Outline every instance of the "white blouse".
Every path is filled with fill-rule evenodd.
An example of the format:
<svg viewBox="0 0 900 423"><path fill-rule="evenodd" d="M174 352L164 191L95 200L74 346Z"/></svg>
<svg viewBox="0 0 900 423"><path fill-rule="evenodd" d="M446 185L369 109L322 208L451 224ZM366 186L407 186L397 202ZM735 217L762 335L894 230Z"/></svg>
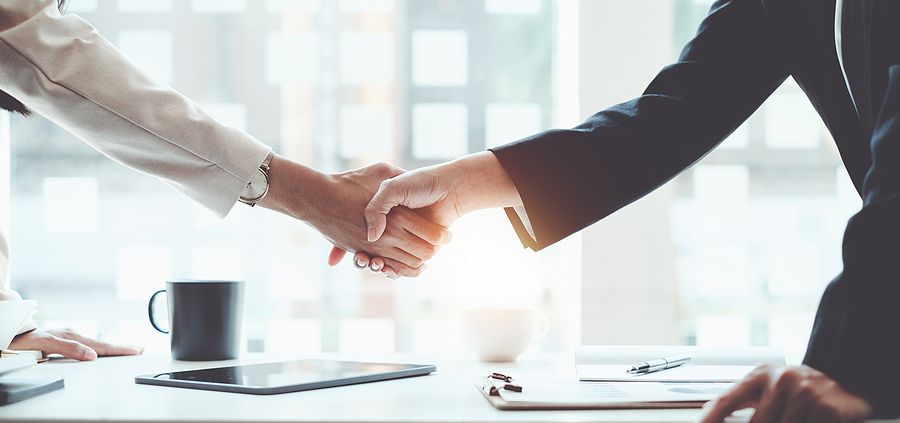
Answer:
<svg viewBox="0 0 900 423"><path fill-rule="evenodd" d="M842 43L841 30L842 6L843 0L836 0L835 17L834 19L835 23L834 28L835 38L835 42L837 57L848 92L855 108L859 113L851 90L849 82L844 66L842 56Z"/></svg>

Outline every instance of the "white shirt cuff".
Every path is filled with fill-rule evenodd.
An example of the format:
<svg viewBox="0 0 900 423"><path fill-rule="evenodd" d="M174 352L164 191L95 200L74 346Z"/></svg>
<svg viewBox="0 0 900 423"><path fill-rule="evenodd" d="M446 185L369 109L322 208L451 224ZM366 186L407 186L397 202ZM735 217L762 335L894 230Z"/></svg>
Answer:
<svg viewBox="0 0 900 423"><path fill-rule="evenodd" d="M525 210L524 206L516 206L512 208L517 214L526 230L531 238L536 244L536 237L532 226Z"/></svg>

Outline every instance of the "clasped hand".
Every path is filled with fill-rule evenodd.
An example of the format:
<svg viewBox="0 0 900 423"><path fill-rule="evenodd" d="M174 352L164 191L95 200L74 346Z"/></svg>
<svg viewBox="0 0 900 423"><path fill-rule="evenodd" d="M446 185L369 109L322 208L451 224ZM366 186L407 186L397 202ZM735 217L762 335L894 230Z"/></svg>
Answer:
<svg viewBox="0 0 900 423"><path fill-rule="evenodd" d="M329 257L329 265L337 265L348 251L355 253L354 264L361 268L369 267L374 271L380 271L390 278L419 276L424 270L426 261L435 256L442 245L450 242L451 234L447 227L450 222L442 221L427 208L414 211L406 207L394 207L387 212L383 232L377 239L370 241L366 222L363 212L383 182L404 173L404 169L385 163L376 163L366 167L338 174L330 175L320 189L328 190L331 195L321 195L322 199L331 199L316 204L317 213L305 220L320 231L334 246Z"/></svg>
<svg viewBox="0 0 900 423"><path fill-rule="evenodd" d="M398 225L405 226L399 219L398 212L412 213L445 230L460 217L472 211L496 207L512 207L521 205L521 201L514 185L492 152L480 152L447 163L418 169L405 173L400 172L382 181L369 202L365 206L363 229L369 243L397 242ZM390 278L401 276L416 276L424 267L416 267L416 272L403 268L397 269L389 257L370 250L357 251L354 262L360 268L370 267L374 271L381 271ZM332 257L339 259L342 254L333 250ZM449 242L449 231L446 237L441 242Z"/></svg>

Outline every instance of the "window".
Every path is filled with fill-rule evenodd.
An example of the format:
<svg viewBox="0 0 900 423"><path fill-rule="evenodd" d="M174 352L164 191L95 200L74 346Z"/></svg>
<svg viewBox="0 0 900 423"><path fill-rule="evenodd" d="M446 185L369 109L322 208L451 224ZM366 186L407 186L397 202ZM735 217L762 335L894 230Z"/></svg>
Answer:
<svg viewBox="0 0 900 423"><path fill-rule="evenodd" d="M457 330L455 309L468 305L531 305L554 315L554 332L535 349L558 351L578 343L577 309L581 258L578 235L538 255L523 250L503 212L495 209L465 217L453 228L455 237L421 278L395 281L355 269L349 262L332 269L325 264L330 246L315 230L274 212L237 205L223 221L175 192L159 180L118 165L42 117L27 119L4 116L11 153L10 235L13 287L26 297L39 299L41 326L65 325L100 339L146 346L148 351L168 351L168 338L152 329L146 317L146 301L168 278L218 278L247 280L243 335L245 351L294 352L406 352L465 351ZM249 132L281 154L326 172L337 172L385 160L409 169L443 161L516 139L553 126L556 8L552 1L468 3L460 1L400 2L379 0L228 2L198 1L104 2L73 0L69 6L138 65L198 103L219 120ZM528 119L525 129L514 123Z"/></svg>
<svg viewBox="0 0 900 423"><path fill-rule="evenodd" d="M828 134L797 86L790 80L715 151L656 192L591 227L539 253L523 250L502 210L489 210L466 216L453 226L454 237L420 278L391 281L345 264L330 269L325 263L330 245L314 230L281 215L239 205L222 221L153 178L118 165L43 118L1 117L0 132L1 175L0 188L9 187L12 284L24 296L41 300L39 319L44 326L65 325L103 339L147 346L149 351L167 351L169 341L146 322L146 300L170 278L224 278L247 280L243 344L246 351L293 352L464 352L456 323L455 308L471 305L533 305L550 314L555 325L549 337L534 349L569 352L578 343L780 345L793 363L803 354L817 303L825 284L840 271L840 240L847 220L861 204ZM510 142L549 128L571 126L596 111L639 94L660 67L674 60L710 7L708 0L649 0L645 2L594 2L573 0L399 1L390 0L144 1L105 2L74 0L69 5L131 58L224 121L245 130L289 158L331 173L385 160L410 170ZM625 32L641 35L612 43L592 42Z"/></svg>

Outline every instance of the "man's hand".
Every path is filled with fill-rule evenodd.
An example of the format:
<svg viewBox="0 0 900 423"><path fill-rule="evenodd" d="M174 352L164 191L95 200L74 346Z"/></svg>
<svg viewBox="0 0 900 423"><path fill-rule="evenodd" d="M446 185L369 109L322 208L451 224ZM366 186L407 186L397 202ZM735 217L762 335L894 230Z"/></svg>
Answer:
<svg viewBox="0 0 900 423"><path fill-rule="evenodd" d="M440 165L415 170L382 182L377 192L365 208L365 216L367 223L367 235L369 241L376 241L382 237L388 226L388 216L394 208L402 208L417 209L426 215L427 219L444 227L448 227L464 213L461 211L460 196L457 191L458 187L452 177L443 172Z"/></svg>
<svg viewBox="0 0 900 423"><path fill-rule="evenodd" d="M377 192L365 208L366 227L368 240L372 242L378 241L387 234L396 211L404 209L414 209L419 216L446 228L463 215L476 210L493 207L520 206L522 202L512 181L492 152L482 152L469 155L447 163L418 169L383 181ZM370 267L374 272L380 269L388 277L396 277L392 263L386 260L382 261L378 254L355 254L354 263L359 268Z"/></svg>
<svg viewBox="0 0 900 423"><path fill-rule="evenodd" d="M368 237L370 241L378 240L384 234L388 224L389 213L401 206L416 210L421 216L444 227L448 227L461 216L473 211L487 208L519 206L522 202L514 184L494 154L490 152L481 152L466 156L448 163L418 169L382 182L378 191L365 208Z"/></svg>
<svg viewBox="0 0 900 423"><path fill-rule="evenodd" d="M141 354L144 349L139 347L111 344L82 336L70 329L53 329L51 330L37 330L20 335L14 338L8 348L12 350L40 350L45 357L50 354L60 354L66 357L82 361L94 360L99 356L116 356Z"/></svg>
<svg viewBox="0 0 900 423"><path fill-rule="evenodd" d="M821 372L807 366L760 366L718 398L711 401L704 405L704 411L698 421L700 423L720 423L735 410L751 407L757 408L749 423L787 422L794 423L803 423L858 422L869 417L873 410L871 405L865 400L844 390L839 384Z"/></svg>
<svg viewBox="0 0 900 423"><path fill-rule="evenodd" d="M383 181L378 190L365 209L365 216L367 223L367 236L369 241L376 242L386 234L390 225L394 224L393 217L389 220L387 216L393 216L396 210L414 209L417 214L442 227L447 228L462 215L456 192L457 186L452 179L442 172L439 166L415 170ZM353 258L354 265L361 269L369 268L373 272L381 272L390 279L395 279L401 276L390 261L377 256L372 257L364 252L357 252ZM333 249L331 257L336 257L336 253Z"/></svg>
<svg viewBox="0 0 900 423"><path fill-rule="evenodd" d="M329 264L336 264L344 255L343 251L362 252L383 258L385 264L391 266L399 276L416 277L424 270L424 262L434 256L442 244L449 242L450 234L444 227L431 222L405 207L399 207L390 211L391 223L387 226L383 237L376 242L368 242L363 210L384 180L402 174L404 170L386 163L378 163L362 168L337 174L326 175L278 156L274 157L270 172L270 193L258 204L304 221L316 229L336 247L329 256Z"/></svg>

